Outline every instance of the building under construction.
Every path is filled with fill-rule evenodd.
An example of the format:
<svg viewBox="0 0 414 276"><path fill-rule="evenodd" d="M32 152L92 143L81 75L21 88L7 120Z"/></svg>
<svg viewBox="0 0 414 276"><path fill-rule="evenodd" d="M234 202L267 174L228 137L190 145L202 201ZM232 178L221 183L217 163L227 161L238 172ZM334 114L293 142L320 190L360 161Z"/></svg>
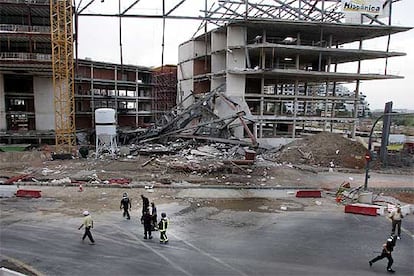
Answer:
<svg viewBox="0 0 414 276"><path fill-rule="evenodd" d="M0 117L1 143L30 143L35 144L54 143L55 137L55 119L54 96L52 73L52 51L51 40L50 7L48 0L27 1L13 0L0 0ZM157 84L153 85L153 70L149 67L101 62L85 59L75 61L74 87L75 103L75 123L77 131L85 131L90 132L94 127L94 112L97 108L108 107L116 110L118 126L122 129L132 129L148 127L154 120L154 114L158 114L175 104L176 90L176 73L175 66L168 66L161 70L155 70ZM162 73L168 75L167 79L158 77Z"/></svg>
<svg viewBox="0 0 414 276"><path fill-rule="evenodd" d="M209 91L218 89L238 105L239 110L243 111L249 120L255 122L250 128L257 138L289 137L297 137L299 133L314 130L328 130L339 129L355 137L356 125L363 101L359 87L361 81L392 79L398 79L403 77L387 74L385 67L384 74L362 73L361 62L367 60L384 59L406 55L398 52L372 50L364 48L364 42L370 39L388 36L411 29L391 25L391 1L386 1L374 10L379 14L372 14L366 10L346 12L340 1L277 1L270 5L263 2L247 1L221 1L218 8L209 12L207 21L220 26L181 44L179 49L178 96L180 100L187 99L184 106L192 105L191 94L197 98ZM355 72L341 71L341 64L357 63ZM216 105L217 112L223 117L227 116L229 111L219 101ZM248 137L243 128L234 124L234 134L238 137ZM348 83L354 86L350 93L340 93ZM345 105L351 106L350 112L342 112ZM386 15L387 23L383 23L384 17L380 15L379 11ZM224 23L216 18L228 18ZM362 1L369 4L374 1Z"/></svg>
<svg viewBox="0 0 414 276"><path fill-rule="evenodd" d="M115 108L119 127L132 128L145 127L162 118L161 114L176 104L182 110L209 92L220 93L224 96L215 101L212 113L222 118L239 117L243 113L248 121L242 123L238 120L225 126L231 126L233 135L240 138L253 135L258 138L297 137L301 132L340 129L355 136L358 117L366 112L364 98L360 90L360 81L395 79L403 77L388 74L386 66L383 74L363 73L361 61L383 59L406 55L400 52L380 51L365 48L365 41L373 38L388 37L388 42L393 34L406 31L411 28L391 25L392 0L380 1L365 0L357 5L351 1L325 0L282 0L278 1L220 0L208 10L207 1L202 16L183 16L173 15L185 1L180 1L171 9L153 17L164 21L169 18L203 20L194 37L179 46L178 66L163 66L154 70L150 68L123 64L121 46L121 63L116 64L76 59L74 67L74 107L66 107L62 113L74 113L76 130L94 128L94 110L101 107ZM52 64L54 49L53 36L58 30L55 25L50 23L53 18L48 0L0 0L0 126L2 142L17 143L32 139L37 143L54 139L57 113L63 111L54 109L56 97ZM150 15L131 15L132 8L140 1L136 1L118 15L120 31L122 15L140 18ZM357 63L355 72L343 71L342 64ZM75 8L75 16L87 16L83 10L95 1L91 1L82 8ZM72 24L72 13L65 19ZM103 14L88 14L94 16L112 16ZM348 89L344 86L351 85L355 88ZM164 39L165 26L161 32ZM175 75L178 79L175 87Z"/></svg>

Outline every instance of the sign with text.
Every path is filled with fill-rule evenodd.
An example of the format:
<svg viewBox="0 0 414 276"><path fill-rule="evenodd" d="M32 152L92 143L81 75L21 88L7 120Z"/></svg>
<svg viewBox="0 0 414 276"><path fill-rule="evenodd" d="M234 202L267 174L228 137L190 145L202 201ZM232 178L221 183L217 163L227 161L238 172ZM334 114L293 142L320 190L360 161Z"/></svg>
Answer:
<svg viewBox="0 0 414 276"><path fill-rule="evenodd" d="M382 0L342 0L342 11L345 13L356 13L363 14L378 15L382 15L383 9L383 5L384 1Z"/></svg>

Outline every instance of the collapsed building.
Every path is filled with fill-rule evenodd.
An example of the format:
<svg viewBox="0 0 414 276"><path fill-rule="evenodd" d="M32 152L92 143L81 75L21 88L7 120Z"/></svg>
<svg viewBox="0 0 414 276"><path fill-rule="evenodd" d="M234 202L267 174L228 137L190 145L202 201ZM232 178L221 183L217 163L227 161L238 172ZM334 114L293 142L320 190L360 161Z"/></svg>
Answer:
<svg viewBox="0 0 414 276"><path fill-rule="evenodd" d="M221 92L235 102L255 124L250 127L256 138L295 137L302 132L316 129L323 131L338 129L355 137L356 123L363 110L363 97L359 88L361 81L393 79L398 79L403 77L385 73L381 74L364 73L361 62L368 60L385 59L406 55L400 52L382 51L364 48L364 42L374 38L385 37L409 30L410 28L394 26L380 22L381 17L361 11L352 16L342 10L340 1L287 1L272 5L253 3L246 1L223 1L218 9L211 11L208 15L214 18L227 16L231 18L223 24L211 18L219 27L195 37L181 44L179 49L178 80L178 96L180 100L186 99L187 106L192 104L190 94L196 98L207 92L221 87ZM224 118L230 111L218 101L215 110ZM341 70L341 66L348 63L357 63L356 71L352 72ZM351 93L341 93L345 84L355 85L355 90ZM386 1L378 10L390 12L391 1ZM248 137L241 126L236 133L236 137ZM351 112L343 112L344 105L351 106Z"/></svg>

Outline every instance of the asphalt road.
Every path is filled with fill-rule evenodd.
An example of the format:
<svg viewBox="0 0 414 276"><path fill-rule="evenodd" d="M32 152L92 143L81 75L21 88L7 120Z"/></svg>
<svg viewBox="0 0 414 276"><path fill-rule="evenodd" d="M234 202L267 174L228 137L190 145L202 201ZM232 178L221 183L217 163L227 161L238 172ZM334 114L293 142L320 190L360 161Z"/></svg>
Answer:
<svg viewBox="0 0 414 276"><path fill-rule="evenodd" d="M379 261L370 268L367 262L378 254L390 231L391 224L387 218L348 214L343 213L343 207L317 208L301 211L256 212L225 210L210 207L190 208L176 204L160 205L157 210L166 211L170 218L169 245L159 244L157 231L152 240L143 240L143 229L135 212L131 221L124 220L118 211L105 214L92 214L95 222L95 227L92 232L96 240L96 245L81 242L82 231L76 230L82 221L82 217L70 217L55 213L45 213L40 210L33 211L29 214L10 212L10 205L17 202L1 200L2 210L8 209L7 214L2 212L0 238L2 259L9 257L18 260L44 275L337 275L386 275L386 259ZM414 276L414 215L404 218L402 239L398 242L393 255L395 261L393 267L399 275Z"/></svg>

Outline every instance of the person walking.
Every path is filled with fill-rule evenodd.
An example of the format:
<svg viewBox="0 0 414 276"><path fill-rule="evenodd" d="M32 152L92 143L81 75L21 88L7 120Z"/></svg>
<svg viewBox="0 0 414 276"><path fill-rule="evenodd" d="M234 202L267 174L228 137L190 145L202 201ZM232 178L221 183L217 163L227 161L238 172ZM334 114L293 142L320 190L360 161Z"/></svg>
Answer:
<svg viewBox="0 0 414 276"><path fill-rule="evenodd" d="M393 260L392 256L392 252L395 246L396 242L396 237L394 236L390 236L385 244L383 244L383 249L380 255L369 261L370 268L376 261L386 258L388 259L387 270L388 272L392 273L396 272L392 269Z"/></svg>
<svg viewBox="0 0 414 276"><path fill-rule="evenodd" d="M154 202L151 202L152 214L151 213L152 217L152 224L153 230L157 230L158 229L157 224L157 209Z"/></svg>
<svg viewBox="0 0 414 276"><path fill-rule="evenodd" d="M166 216L166 213L162 212L164 213L161 213L161 219L159 223L158 224L158 229L160 233L160 243L164 243L164 244L168 243L168 238L166 233L168 226L169 222Z"/></svg>
<svg viewBox="0 0 414 276"><path fill-rule="evenodd" d="M401 226L402 218L404 218L403 213L402 215L400 205L397 205L397 208L391 212L390 217L392 221L392 228L391 235L393 235L395 234L395 230L397 227L397 234L398 232L397 238L398 240L401 239Z"/></svg>
<svg viewBox="0 0 414 276"><path fill-rule="evenodd" d="M124 193L123 196L122 200L121 198L120 209L124 208L123 209L123 217L125 217L126 215L127 220L130 220L130 217L129 210L131 210L131 202L129 198L128 197L127 193Z"/></svg>
<svg viewBox="0 0 414 276"><path fill-rule="evenodd" d="M143 195L141 193L141 196L143 204L142 210L142 214L143 216L145 212L148 211L149 203L149 199Z"/></svg>
<svg viewBox="0 0 414 276"><path fill-rule="evenodd" d="M152 218L150 214L148 208L144 213L142 217L141 218L141 222L144 226L144 239L148 239L146 238L152 239L151 226L152 222Z"/></svg>
<svg viewBox="0 0 414 276"><path fill-rule="evenodd" d="M83 213L84 217L84 221L83 222L78 229L79 231L84 225L85 229L85 232L82 238L82 241L84 241L86 237L88 237L91 243L89 244L93 245L95 244L95 240L94 240L92 235L90 229L93 228L93 221L91 216L89 212L85 210Z"/></svg>

